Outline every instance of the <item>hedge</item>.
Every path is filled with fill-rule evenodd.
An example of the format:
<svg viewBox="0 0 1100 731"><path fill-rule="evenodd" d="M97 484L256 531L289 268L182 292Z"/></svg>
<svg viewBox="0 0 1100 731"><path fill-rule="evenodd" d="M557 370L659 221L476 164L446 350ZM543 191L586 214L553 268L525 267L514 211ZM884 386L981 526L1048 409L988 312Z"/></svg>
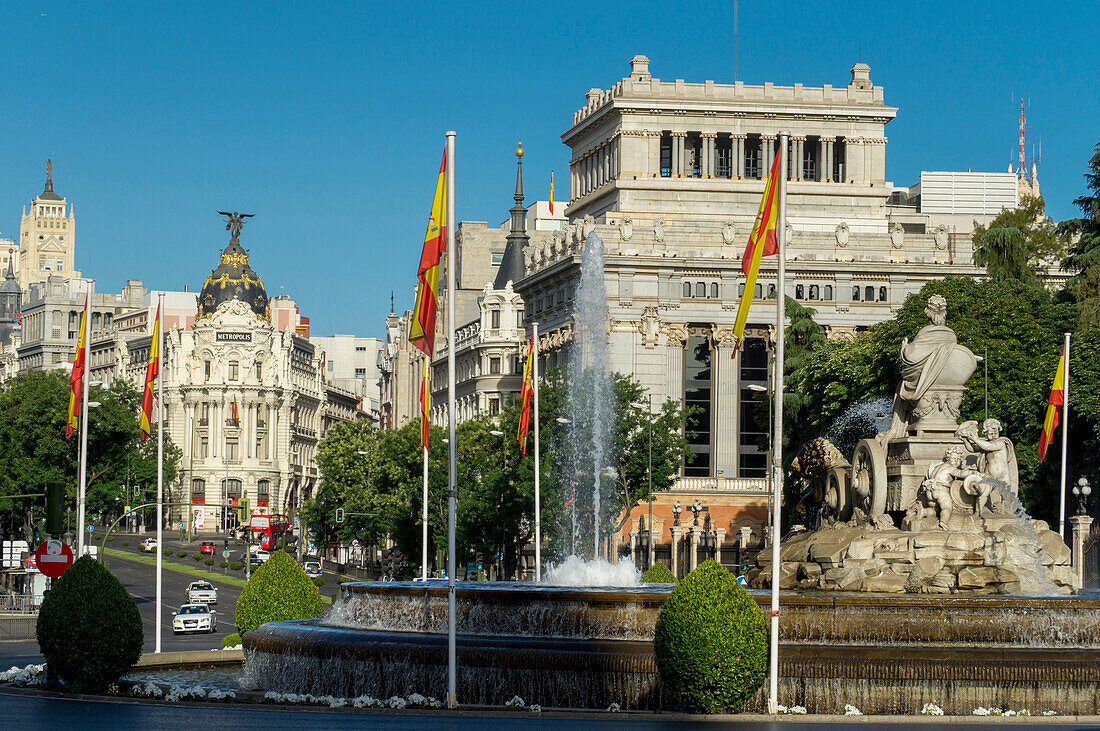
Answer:
<svg viewBox="0 0 1100 731"><path fill-rule="evenodd" d="M101 563L86 555L76 561L45 595L37 620L36 633L40 649L52 671L57 673L73 692L96 693L104 690L132 667L140 657L144 638L141 618L135 603L121 583Z"/></svg>
<svg viewBox="0 0 1100 731"><path fill-rule="evenodd" d="M668 567L666 567L663 563L657 562L644 573L641 578L641 583L651 583L674 584L678 582Z"/></svg>
<svg viewBox="0 0 1100 731"><path fill-rule="evenodd" d="M713 560L708 560L680 581L662 607L655 627L654 648L657 665L664 685L687 711L725 714L736 711L763 685L768 659L768 631L764 616L756 602L726 569Z"/></svg>
<svg viewBox="0 0 1100 731"><path fill-rule="evenodd" d="M223 648L240 646L242 644L241 635L238 633L233 633L224 637L221 642L221 647Z"/></svg>
<svg viewBox="0 0 1100 731"><path fill-rule="evenodd" d="M318 589L294 559L281 550L276 550L271 557L253 572L250 580L243 590L237 603L235 616L238 632L242 634L258 627L265 622L322 617L323 603Z"/></svg>

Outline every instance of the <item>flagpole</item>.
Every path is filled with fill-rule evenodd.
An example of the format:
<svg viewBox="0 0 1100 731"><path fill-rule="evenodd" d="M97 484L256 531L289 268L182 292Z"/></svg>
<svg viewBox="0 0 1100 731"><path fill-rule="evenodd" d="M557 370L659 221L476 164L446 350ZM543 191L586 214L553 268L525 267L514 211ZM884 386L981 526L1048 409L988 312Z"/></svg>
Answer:
<svg viewBox="0 0 1100 731"><path fill-rule="evenodd" d="M534 485L534 504L536 581L541 582L541 511L540 488L540 456L539 433L539 396L538 383L539 379L538 338L538 325L535 321L533 325L532 348L532 382L534 406L534 464L535 468Z"/></svg>
<svg viewBox="0 0 1100 731"><path fill-rule="evenodd" d="M164 292L159 292L158 297L157 324L157 363L156 384L158 400L157 431L157 533L156 590L155 653L161 653L162 621L162 598L163 522L163 430L164 426L163 395L163 375L162 371L164 334L163 327L163 316Z"/></svg>
<svg viewBox="0 0 1100 731"><path fill-rule="evenodd" d="M428 461L429 457L427 444L422 444L423 460L423 493L422 516L422 580L426 582L428 575ZM421 408L426 410L430 397L428 385L428 377L431 358L427 356L424 361L423 383L424 401ZM421 419L425 418L422 413Z"/></svg>
<svg viewBox="0 0 1100 731"><path fill-rule="evenodd" d="M448 357L448 522L448 687L447 706L455 709L458 705L456 691L456 675L457 671L456 648L455 524L456 520L456 415L455 392L456 388L454 327L455 309L454 297L455 287L455 251L456 243L454 235L454 151L455 131L446 131L446 195L445 208L447 255L446 265L447 283L447 335Z"/></svg>
<svg viewBox="0 0 1100 731"><path fill-rule="evenodd" d="M86 298L83 366L81 408L81 441L79 465L79 481L77 499L77 558L83 556L87 550L85 535L85 520L87 472L88 426L88 411L90 371L90 351L92 316L92 302L94 294L94 280L89 280L89 290Z"/></svg>
<svg viewBox="0 0 1100 731"><path fill-rule="evenodd" d="M1064 350L1062 416L1062 445L1059 512L1058 518L1059 534L1064 540L1065 505L1067 480L1068 428L1068 408L1070 388L1070 333L1066 332L1064 336Z"/></svg>
<svg viewBox="0 0 1100 731"><path fill-rule="evenodd" d="M778 190L778 208L776 230L778 257L776 332L776 348L772 383L774 387L774 431L772 442L773 499L771 605L770 628L770 656L769 677L770 681L768 711L774 715L777 711L779 660L779 600L781 501L783 477L782 459L785 326L785 263L787 164L789 132L781 131L778 136L780 151L777 186Z"/></svg>

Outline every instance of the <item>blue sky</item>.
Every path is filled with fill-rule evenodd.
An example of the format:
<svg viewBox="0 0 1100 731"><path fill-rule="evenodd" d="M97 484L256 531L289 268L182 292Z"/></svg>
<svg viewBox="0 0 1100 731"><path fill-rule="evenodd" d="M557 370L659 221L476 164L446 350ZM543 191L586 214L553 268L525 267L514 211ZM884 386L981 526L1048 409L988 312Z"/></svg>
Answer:
<svg viewBox="0 0 1100 731"><path fill-rule="evenodd" d="M555 169L559 199L567 196L568 152L559 139L590 86L605 88L626 75L632 54L647 54L656 78L733 82L733 1L596 3L284 3L101 3L22 0L0 7L0 234L17 237L21 207L42 189L45 158L53 157L56 189L77 206L77 266L103 290L117 291L129 277L156 288L200 287L227 239L216 209L255 213L241 238L271 295L289 293L312 319L314 332L381 335L392 289L400 310L411 306L416 265L446 129L457 129L456 209L459 220L503 221L511 204L515 142L524 140L527 198L545 198L549 171ZM898 115L888 126L887 177L899 185L915 183L920 170L1004 170L1015 156L1019 94L1029 98L1030 140L1043 140L1039 182L1055 219L1077 215L1070 201L1084 192L1082 174L1100 135L1095 21L1088 3L740 2L740 77L744 82L844 86L860 53Z"/></svg>

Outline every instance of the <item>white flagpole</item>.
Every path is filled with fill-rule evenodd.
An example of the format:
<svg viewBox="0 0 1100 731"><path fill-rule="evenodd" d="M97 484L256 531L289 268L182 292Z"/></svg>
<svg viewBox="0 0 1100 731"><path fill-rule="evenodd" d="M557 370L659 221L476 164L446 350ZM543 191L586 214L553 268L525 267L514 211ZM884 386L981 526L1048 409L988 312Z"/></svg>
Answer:
<svg viewBox="0 0 1100 731"><path fill-rule="evenodd" d="M776 345L773 382L774 390L774 433L772 439L773 500L771 606L770 629L769 702L768 709L771 714L777 713L779 658L779 600L781 503L783 478L782 457L785 324L785 249L787 166L789 132L779 132L778 139L780 153L778 171L778 207L776 233L778 253L777 309L776 320Z"/></svg>
<svg viewBox="0 0 1100 731"><path fill-rule="evenodd" d="M1062 445L1059 512L1059 534L1064 540L1065 534L1064 528L1066 509L1065 509L1067 478L1068 420L1068 408L1070 388L1070 333L1066 332L1064 336L1063 400L1062 409Z"/></svg>
<svg viewBox="0 0 1100 731"><path fill-rule="evenodd" d="M427 445L422 445L423 459L423 494L422 517L422 580L426 582L428 575L428 502L429 498L428 491L428 463L429 457ZM421 409L427 409L430 399L428 375L430 371L430 357L426 357L424 361L423 383L424 397L424 402Z"/></svg>
<svg viewBox="0 0 1100 731"><path fill-rule="evenodd" d="M456 653L456 591L455 580L456 574L455 555L456 501L456 409L455 396L456 384L454 326L455 308L454 304L456 248L454 214L454 151L455 131L446 131L446 214L447 248L446 268L447 278L447 335L448 357L448 434L449 438L448 477L448 688L447 707L457 708L456 681L457 668Z"/></svg>
<svg viewBox="0 0 1100 731"><path fill-rule="evenodd" d="M162 620L162 600L163 518L163 434L164 424L163 389L164 376L163 371L163 345L164 341L163 316L164 292L158 293L157 348L157 365L156 386L158 399L157 432L157 537L156 550L157 554L156 573L156 630L155 653L161 653Z"/></svg>
<svg viewBox="0 0 1100 731"><path fill-rule="evenodd" d="M536 581L541 581L541 520L539 430L539 402L538 389L539 375L538 342L538 326L536 321L533 325L532 346L532 379L534 410L534 466L535 470L534 485L534 510Z"/></svg>
<svg viewBox="0 0 1100 731"><path fill-rule="evenodd" d="M92 317L92 303L94 292L94 280L89 280L89 288L86 300L85 317L85 344L83 362L81 410L81 442L79 464L79 481L77 499L77 558L83 556L88 549L85 534L85 513L87 478L88 420L90 350Z"/></svg>

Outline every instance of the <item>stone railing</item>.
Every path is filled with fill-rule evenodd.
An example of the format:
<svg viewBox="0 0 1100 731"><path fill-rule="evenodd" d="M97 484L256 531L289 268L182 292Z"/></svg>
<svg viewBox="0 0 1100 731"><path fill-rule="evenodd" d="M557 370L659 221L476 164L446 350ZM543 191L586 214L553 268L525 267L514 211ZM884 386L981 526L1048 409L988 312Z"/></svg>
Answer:
<svg viewBox="0 0 1100 731"><path fill-rule="evenodd" d="M754 493L767 494L768 490L766 478L697 477L679 477L671 488L671 492L702 492L725 493Z"/></svg>

